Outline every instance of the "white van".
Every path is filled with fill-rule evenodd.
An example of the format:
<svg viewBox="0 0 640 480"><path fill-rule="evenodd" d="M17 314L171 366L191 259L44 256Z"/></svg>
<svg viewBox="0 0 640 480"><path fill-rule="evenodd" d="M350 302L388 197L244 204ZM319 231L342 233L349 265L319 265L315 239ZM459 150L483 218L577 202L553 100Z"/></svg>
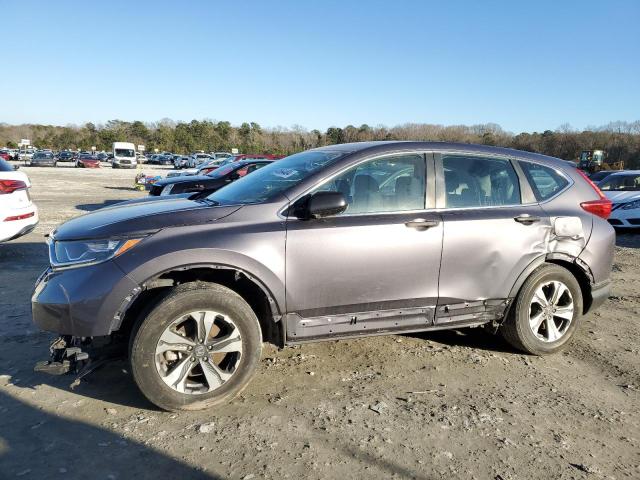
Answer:
<svg viewBox="0 0 640 480"><path fill-rule="evenodd" d="M112 168L136 168L137 164L135 146L133 143L125 142L114 142L112 152L113 150Z"/></svg>

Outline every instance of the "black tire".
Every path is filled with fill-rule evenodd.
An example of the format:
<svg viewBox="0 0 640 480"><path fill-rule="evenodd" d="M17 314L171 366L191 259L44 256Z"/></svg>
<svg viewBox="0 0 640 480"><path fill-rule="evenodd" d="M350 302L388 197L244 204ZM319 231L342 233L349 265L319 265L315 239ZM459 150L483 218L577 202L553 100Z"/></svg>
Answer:
<svg viewBox="0 0 640 480"><path fill-rule="evenodd" d="M582 319L583 299L579 283L570 271L560 266L553 264L544 264L536 269L523 284L510 310L505 322L500 328L500 332L507 342L517 349L533 355L543 355L555 353L563 349L571 339ZM574 312L573 317L566 331L558 340L551 342L546 342L535 336L529 324L530 306L535 292L540 285L551 280L557 280L563 282L570 292L573 299Z"/></svg>
<svg viewBox="0 0 640 480"><path fill-rule="evenodd" d="M235 292L221 285L197 282L181 285L173 289L140 317L131 334L129 350L129 359L134 380L145 397L160 408L171 411L205 409L229 401L239 394L249 383L260 361L262 345L262 335L259 321L250 306ZM166 385L157 370L154 356L158 340L167 326L177 318L195 309L214 309L222 314L231 316L240 332L242 341L242 355L232 377L218 388L208 393L194 394L181 393Z"/></svg>

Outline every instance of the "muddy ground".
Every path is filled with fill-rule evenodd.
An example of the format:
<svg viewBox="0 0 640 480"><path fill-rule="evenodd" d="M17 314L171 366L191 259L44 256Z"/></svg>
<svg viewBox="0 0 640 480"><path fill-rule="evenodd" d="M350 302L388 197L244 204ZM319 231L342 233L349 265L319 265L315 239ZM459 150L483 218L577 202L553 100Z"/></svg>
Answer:
<svg viewBox="0 0 640 480"><path fill-rule="evenodd" d="M239 399L214 411L173 414L156 410L136 389L124 363L103 368L72 391L69 387L72 377L51 377L31 371L35 362L45 358L52 335L38 331L31 323L29 300L33 284L48 262L43 235L62 221L116 201L145 195L132 190L134 171L24 168L33 181L32 196L40 208L41 223L33 233L0 247L0 478L37 479L256 478L400 478L559 479L640 478L640 233L618 234L612 296L600 310L587 316L573 342L564 353L542 358L522 355L482 329L383 337L315 344L280 350L266 345L258 374Z"/></svg>

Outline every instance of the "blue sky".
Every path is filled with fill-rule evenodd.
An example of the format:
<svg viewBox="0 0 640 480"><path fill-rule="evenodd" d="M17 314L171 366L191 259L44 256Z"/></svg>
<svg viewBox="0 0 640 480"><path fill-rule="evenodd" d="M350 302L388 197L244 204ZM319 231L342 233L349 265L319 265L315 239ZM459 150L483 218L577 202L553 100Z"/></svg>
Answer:
<svg viewBox="0 0 640 480"><path fill-rule="evenodd" d="M166 117L178 120L211 118L233 122L255 121L266 127L301 125L309 129L363 123L393 125L409 122L452 124L496 123L513 132L553 129L566 122L577 128L620 120L640 120L640 1L442 1L165 1L64 1L0 0L0 57L4 67L0 82L0 123L100 123L110 119L154 121Z"/></svg>

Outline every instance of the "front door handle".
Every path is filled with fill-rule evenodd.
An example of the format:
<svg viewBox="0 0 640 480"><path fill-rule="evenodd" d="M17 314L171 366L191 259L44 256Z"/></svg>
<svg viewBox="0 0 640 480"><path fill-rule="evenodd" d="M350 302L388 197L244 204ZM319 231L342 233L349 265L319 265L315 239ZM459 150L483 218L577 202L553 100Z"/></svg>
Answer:
<svg viewBox="0 0 640 480"><path fill-rule="evenodd" d="M426 229L437 226L439 224L439 220L429 220L421 218L417 218L407 222L404 225L410 228L422 229Z"/></svg>
<svg viewBox="0 0 640 480"><path fill-rule="evenodd" d="M519 223L526 225L530 225L533 223L538 222L542 219L540 217L529 215L531 214L523 214L516 217L514 217L514 220Z"/></svg>

